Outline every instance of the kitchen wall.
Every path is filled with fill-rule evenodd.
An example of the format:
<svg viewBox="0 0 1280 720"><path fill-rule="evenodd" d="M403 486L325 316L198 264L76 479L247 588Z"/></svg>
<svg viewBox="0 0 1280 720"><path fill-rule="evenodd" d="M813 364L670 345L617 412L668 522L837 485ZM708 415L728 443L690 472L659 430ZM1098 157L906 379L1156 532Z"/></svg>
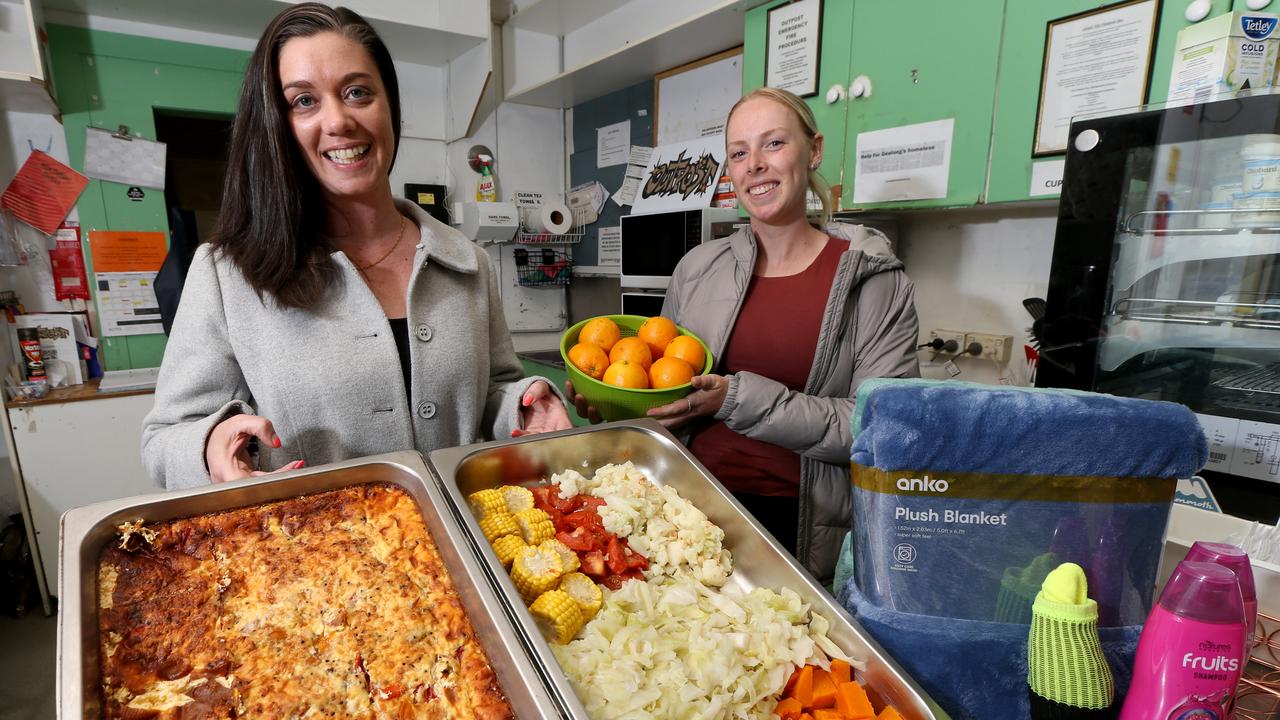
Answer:
<svg viewBox="0 0 1280 720"><path fill-rule="evenodd" d="M957 379L992 384L1006 376L1013 384L1027 385L1023 347L1031 318L1021 303L1024 298L1046 296L1057 213L1056 203L1032 207L1001 206L943 211L921 212L901 215L897 252L916 287L916 305L920 320L921 342L927 341L932 328L1011 335L1014 339L1010 364L998 368L992 361L966 357L955 361L962 372ZM938 379L949 378L941 362L933 362L931 352L921 352L922 375Z"/></svg>

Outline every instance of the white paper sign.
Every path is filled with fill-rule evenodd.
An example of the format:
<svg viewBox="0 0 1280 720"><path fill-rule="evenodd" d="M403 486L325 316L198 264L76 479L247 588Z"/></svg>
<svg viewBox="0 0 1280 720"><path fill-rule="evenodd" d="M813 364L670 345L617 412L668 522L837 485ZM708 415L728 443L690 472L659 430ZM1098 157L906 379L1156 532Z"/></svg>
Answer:
<svg viewBox="0 0 1280 720"><path fill-rule="evenodd" d="M611 198L620 206L633 204L641 181L644 176L652 154L653 148L631 145L630 154L622 186Z"/></svg>
<svg viewBox="0 0 1280 720"><path fill-rule="evenodd" d="M797 0L791 3L769 10L767 22L766 73L766 86L788 90L803 97L815 93L817 89L818 55L821 4L820 0Z"/></svg>
<svg viewBox="0 0 1280 720"><path fill-rule="evenodd" d="M857 158L854 181L854 203L867 203L942 198L947 196L954 123L954 118L858 134L856 144Z"/></svg>
<svg viewBox="0 0 1280 720"><path fill-rule="evenodd" d="M1280 425L1196 413L1209 443L1209 460L1205 469L1280 483Z"/></svg>
<svg viewBox="0 0 1280 720"><path fill-rule="evenodd" d="M1041 104L1036 132L1035 154L1066 151L1071 117L1138 106L1143 103L1155 20L1154 0L1134 4L1051 25L1046 54Z"/></svg>
<svg viewBox="0 0 1280 720"><path fill-rule="evenodd" d="M84 174L96 179L162 190L165 186L166 144L137 138L125 139L116 137L109 131L92 128L86 128Z"/></svg>
<svg viewBox="0 0 1280 720"><path fill-rule="evenodd" d="M629 155L630 141L630 121L626 120L621 122L606 126L597 129L597 168L614 166L626 163Z"/></svg>
<svg viewBox="0 0 1280 720"><path fill-rule="evenodd" d="M597 265L601 267L619 268L621 259L621 226L599 227L597 236L598 242L598 254Z"/></svg>
<svg viewBox="0 0 1280 720"><path fill-rule="evenodd" d="M154 288L156 272L121 272L117 273L95 273L98 290L97 296L102 336L121 336L163 333L163 327Z"/></svg>
<svg viewBox="0 0 1280 720"><path fill-rule="evenodd" d="M709 207L716 190L725 156L723 135L693 139L654 148L633 206L633 214L646 214L673 210Z"/></svg>
<svg viewBox="0 0 1280 720"><path fill-rule="evenodd" d="M1033 163L1029 193L1030 197L1060 195L1064 168L1066 160L1053 160Z"/></svg>

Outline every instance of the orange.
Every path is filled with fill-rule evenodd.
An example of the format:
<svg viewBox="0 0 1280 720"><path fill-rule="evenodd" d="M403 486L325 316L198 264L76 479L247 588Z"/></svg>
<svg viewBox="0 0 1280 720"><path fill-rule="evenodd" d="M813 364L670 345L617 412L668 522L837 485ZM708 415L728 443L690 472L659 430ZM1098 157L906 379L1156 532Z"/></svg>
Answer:
<svg viewBox="0 0 1280 720"><path fill-rule="evenodd" d="M664 357L674 357L685 361L696 371L701 371L705 364L706 357L702 345L695 339L688 336L677 336L670 341L664 352Z"/></svg>
<svg viewBox="0 0 1280 720"><path fill-rule="evenodd" d="M669 342L679 334L677 327L671 320L660 316L655 316L646 320L637 331L637 336L647 343L654 359L661 358Z"/></svg>
<svg viewBox="0 0 1280 720"><path fill-rule="evenodd" d="M640 365L626 360L620 360L609 365L604 374L603 379L604 383L624 388L639 389L648 389L649 383L645 371Z"/></svg>
<svg viewBox="0 0 1280 720"><path fill-rule="evenodd" d="M615 322L605 317L598 317L587 322L579 333L578 342L597 345L607 353L620 338L620 330Z"/></svg>
<svg viewBox="0 0 1280 720"><path fill-rule="evenodd" d="M580 342L572 347L568 354L569 359L579 370L593 378L598 380L602 378L609 363L609 356L598 346L593 344Z"/></svg>
<svg viewBox="0 0 1280 720"><path fill-rule="evenodd" d="M674 357L663 357L654 362L649 371L649 378L653 389L661 389L674 387L689 383L694 374L694 370L688 362Z"/></svg>
<svg viewBox="0 0 1280 720"><path fill-rule="evenodd" d="M646 342L637 337L627 337L619 340L613 347L609 353L609 362L617 362L622 359L626 359L633 363L640 365L647 372L652 363L651 352Z"/></svg>

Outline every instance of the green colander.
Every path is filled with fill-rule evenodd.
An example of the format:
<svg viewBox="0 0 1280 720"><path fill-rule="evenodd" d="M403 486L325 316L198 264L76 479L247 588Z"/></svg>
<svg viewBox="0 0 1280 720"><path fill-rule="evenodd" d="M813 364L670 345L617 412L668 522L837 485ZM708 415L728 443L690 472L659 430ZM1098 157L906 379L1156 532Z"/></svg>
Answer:
<svg viewBox="0 0 1280 720"><path fill-rule="evenodd" d="M591 318L573 325L563 334L560 345L560 352L569 378L577 392L587 399L588 403L597 409L603 419L609 421L644 417L648 410L673 402L686 396L693 389L690 383L670 388L658 389L629 389L608 385L585 374L570 362L568 352L578 341L579 333ZM628 315L604 315L620 328L621 337L635 336L639 328L648 318L644 316ZM706 356L705 364L698 374L710 373L714 360L711 351L703 341L683 327L677 326L679 334L693 337L702 347Z"/></svg>

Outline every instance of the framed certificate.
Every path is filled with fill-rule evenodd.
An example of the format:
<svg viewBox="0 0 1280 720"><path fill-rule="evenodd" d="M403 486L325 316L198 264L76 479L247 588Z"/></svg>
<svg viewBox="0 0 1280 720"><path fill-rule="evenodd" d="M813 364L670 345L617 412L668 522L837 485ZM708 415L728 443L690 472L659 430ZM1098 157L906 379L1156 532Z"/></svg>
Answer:
<svg viewBox="0 0 1280 720"><path fill-rule="evenodd" d="M766 61L765 86L787 90L801 97L816 95L818 91L818 68L820 52L822 0L795 0L770 9L767 16Z"/></svg>
<svg viewBox="0 0 1280 720"><path fill-rule="evenodd" d="M1127 0L1118 3L1049 22L1047 27L1043 66L1033 148L1033 157L1066 153L1071 119L1079 115L1102 113L1140 106L1145 102L1149 86L1152 56L1160 8L1160 0Z"/></svg>

